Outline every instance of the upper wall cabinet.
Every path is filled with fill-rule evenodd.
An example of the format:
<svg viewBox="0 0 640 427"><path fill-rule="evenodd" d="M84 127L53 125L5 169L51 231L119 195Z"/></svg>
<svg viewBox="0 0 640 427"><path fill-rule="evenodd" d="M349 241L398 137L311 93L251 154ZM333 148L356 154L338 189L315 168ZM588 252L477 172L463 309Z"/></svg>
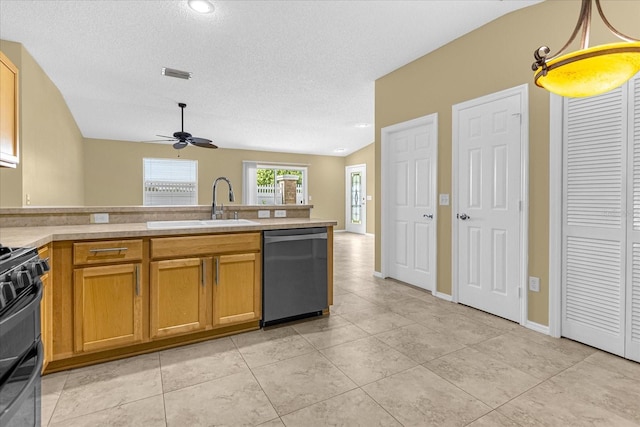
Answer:
<svg viewBox="0 0 640 427"><path fill-rule="evenodd" d="M19 100L18 87L18 70L12 62L0 51L0 167L8 167L15 168L19 161L18 152L19 130L19 125L18 104Z"/></svg>

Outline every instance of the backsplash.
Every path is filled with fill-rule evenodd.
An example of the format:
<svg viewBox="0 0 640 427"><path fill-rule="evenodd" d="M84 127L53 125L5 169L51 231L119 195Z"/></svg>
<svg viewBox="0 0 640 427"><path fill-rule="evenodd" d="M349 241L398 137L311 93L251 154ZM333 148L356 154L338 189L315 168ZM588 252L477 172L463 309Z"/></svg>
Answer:
<svg viewBox="0 0 640 427"><path fill-rule="evenodd" d="M211 205L199 205L197 206L152 206L96 207L35 207L13 208L0 208L0 227L23 227L46 226L75 225L84 225L92 223L92 219L96 219L96 214L108 214L108 223L118 224L127 223L143 223L149 221L211 219ZM275 211L286 211L286 218L309 218L313 205L224 205L224 218L234 218L235 211L239 219L258 219L258 211L269 211L270 219L275 217Z"/></svg>

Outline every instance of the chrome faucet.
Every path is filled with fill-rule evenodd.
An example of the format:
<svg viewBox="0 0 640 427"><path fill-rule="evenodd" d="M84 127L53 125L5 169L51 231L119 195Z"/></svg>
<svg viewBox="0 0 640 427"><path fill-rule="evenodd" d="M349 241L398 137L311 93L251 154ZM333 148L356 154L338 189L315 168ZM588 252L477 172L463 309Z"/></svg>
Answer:
<svg viewBox="0 0 640 427"><path fill-rule="evenodd" d="M218 181L223 180L227 182L229 189L229 201L234 203L234 195L231 182L228 178L224 177L218 177L214 182L212 192L213 192L212 199L213 197L212 210L212 219L217 219L218 213L222 218L224 205L221 202L220 207L218 211L216 199L216 193Z"/></svg>

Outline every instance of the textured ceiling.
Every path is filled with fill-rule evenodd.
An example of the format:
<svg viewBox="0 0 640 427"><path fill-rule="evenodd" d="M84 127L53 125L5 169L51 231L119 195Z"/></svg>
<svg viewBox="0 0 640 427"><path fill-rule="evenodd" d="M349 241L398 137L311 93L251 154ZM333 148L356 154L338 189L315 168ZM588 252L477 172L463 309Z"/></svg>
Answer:
<svg viewBox="0 0 640 427"><path fill-rule="evenodd" d="M196 136L212 139L219 147L344 156L374 142L374 80L500 16L541 0L399 1L214 1L215 13L201 16L188 8L185 0L96 0L92 1L54 0L0 0L0 38L22 43L61 91L84 137L90 138L138 141L154 140L156 134L169 135L180 129L180 113L177 102L186 102L185 130ZM187 81L161 76L162 66L193 72L193 78ZM357 123L370 123L369 128L357 128Z"/></svg>

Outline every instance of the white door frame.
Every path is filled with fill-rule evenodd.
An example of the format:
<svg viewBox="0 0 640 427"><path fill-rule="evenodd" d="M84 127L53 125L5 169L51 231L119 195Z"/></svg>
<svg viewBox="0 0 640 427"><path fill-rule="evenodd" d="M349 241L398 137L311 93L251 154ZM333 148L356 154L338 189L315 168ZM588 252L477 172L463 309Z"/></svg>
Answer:
<svg viewBox="0 0 640 427"><path fill-rule="evenodd" d="M348 225L350 221L351 211L351 187L350 172L354 169L362 169L362 187L364 191L362 192L363 202L361 208L361 227L363 230L362 234L366 234L366 212L367 208L366 197L366 164L358 164L356 165L349 165L345 167L345 231L349 232Z"/></svg>
<svg viewBox="0 0 640 427"><path fill-rule="evenodd" d="M520 324L530 327L528 320L528 297L527 293L528 269L529 190L529 120L528 97L528 83L463 102L452 106L452 206L451 213L452 235L452 300L457 303L458 297L458 231L455 225L457 221L458 205L457 195L459 186L457 164L459 156L458 150L459 138L458 130L460 110L515 95L520 95L521 105L521 179L520 198L521 202L520 211L520 273Z"/></svg>
<svg viewBox="0 0 640 427"><path fill-rule="evenodd" d="M562 220L563 150L563 102L561 96L550 94L550 112L549 121L550 125L549 146L549 254L549 335L560 338L561 334L562 313Z"/></svg>
<svg viewBox="0 0 640 427"><path fill-rule="evenodd" d="M389 165L386 163L389 161L390 139L391 134L399 131L425 125L434 124L436 135L438 135L438 113L428 115L385 127L381 129L381 163L380 167L381 175L381 234L380 238L381 242L381 277L387 277L389 257L387 247L388 240L390 239L392 227L390 223L390 212L391 206L387 201L394 199L389 184ZM434 283L432 291L433 295L439 296L437 290L437 222L434 225L434 238L436 249L435 255L436 259L433 268ZM437 194L437 178L438 174L436 169L432 182L432 194ZM438 159L438 144L436 143L433 148L433 155ZM436 208L434 222L437 220L438 213Z"/></svg>

